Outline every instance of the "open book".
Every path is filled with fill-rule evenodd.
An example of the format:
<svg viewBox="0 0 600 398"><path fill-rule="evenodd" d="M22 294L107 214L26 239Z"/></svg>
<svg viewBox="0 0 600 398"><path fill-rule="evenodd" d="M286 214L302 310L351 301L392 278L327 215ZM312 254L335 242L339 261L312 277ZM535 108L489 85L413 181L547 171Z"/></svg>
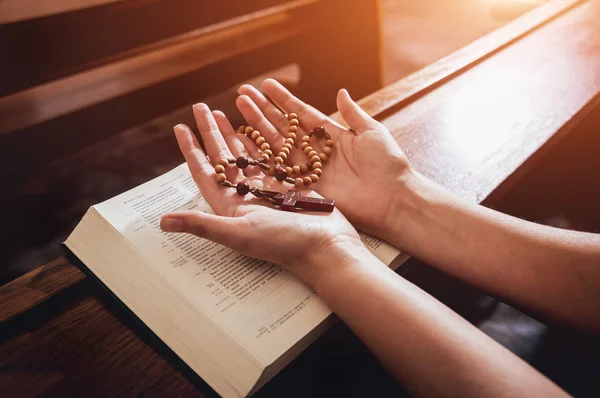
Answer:
<svg viewBox="0 0 600 398"><path fill-rule="evenodd" d="M311 288L278 266L247 257L216 243L187 234L164 233L158 228L162 214L178 209L193 209L212 213L193 180L185 163L166 174L89 209L65 243L67 248L180 358L222 396L233 397L250 395L277 373L325 330L333 319L331 310L323 303ZM407 257L388 244L370 236L362 235L364 243L380 260L394 268L398 267Z"/></svg>

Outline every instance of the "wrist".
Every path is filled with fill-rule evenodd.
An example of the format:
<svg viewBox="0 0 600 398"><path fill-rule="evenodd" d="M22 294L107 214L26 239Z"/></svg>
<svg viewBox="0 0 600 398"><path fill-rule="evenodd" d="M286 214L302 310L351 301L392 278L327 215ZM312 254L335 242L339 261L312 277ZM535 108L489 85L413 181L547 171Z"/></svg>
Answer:
<svg viewBox="0 0 600 398"><path fill-rule="evenodd" d="M439 195L441 189L434 183L415 171L413 169L395 181L390 190L393 198L391 202L390 210L383 226L382 232L378 236L387 241L401 250L410 252L410 241L417 237L413 235L419 231L425 231L425 226L421 224L423 220L423 214L427 212L433 198Z"/></svg>
<svg viewBox="0 0 600 398"><path fill-rule="evenodd" d="M356 238L350 237L338 238L314 253L306 266L302 267L302 271L298 272L298 276L318 291L330 280L344 273L351 272L369 262L374 258L382 267L383 263L379 262L364 245L358 236Z"/></svg>

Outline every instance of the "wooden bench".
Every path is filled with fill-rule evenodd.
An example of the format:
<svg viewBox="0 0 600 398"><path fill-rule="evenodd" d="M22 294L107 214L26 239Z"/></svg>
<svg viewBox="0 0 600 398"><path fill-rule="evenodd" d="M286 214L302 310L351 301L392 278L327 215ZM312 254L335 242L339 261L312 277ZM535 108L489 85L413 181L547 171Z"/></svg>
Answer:
<svg viewBox="0 0 600 398"><path fill-rule="evenodd" d="M595 25L600 18L600 0L576 1L550 2L501 29L428 67L363 99L361 105L387 126L420 172L467 199L493 206L551 149L576 128L582 119L600 113L600 38ZM128 316L102 295L97 287L63 256L0 288L0 318L4 343L0 347L1 384L13 395L129 395L209 396L215 393L176 359L162 353L159 342L134 326ZM343 325L339 325L325 335L257 394L261 396L389 395L402 393L400 388Z"/></svg>
<svg viewBox="0 0 600 398"><path fill-rule="evenodd" d="M5 11L0 19L0 56L2 71L0 78L0 165L4 177L17 181L48 162L113 134L210 95L220 92L254 76L291 63L299 64L302 90L317 105L333 110L334 101L323 101L332 96L339 85L350 85L363 96L381 87L377 2L355 0L350 8L343 0L262 0L256 1L226 0L222 2L173 0L93 0L86 2L55 1L49 7L43 1L20 6L11 0L2 4ZM336 68L337 63L352 64L354 68ZM9 164L13 169L11 173L3 172ZM359 58L369 62L355 62Z"/></svg>

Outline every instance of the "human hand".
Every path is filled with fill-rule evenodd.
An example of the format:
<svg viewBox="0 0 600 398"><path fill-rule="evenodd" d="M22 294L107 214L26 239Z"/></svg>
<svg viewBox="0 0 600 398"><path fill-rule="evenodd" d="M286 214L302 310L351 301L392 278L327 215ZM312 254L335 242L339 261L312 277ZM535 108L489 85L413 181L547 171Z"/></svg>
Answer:
<svg viewBox="0 0 600 398"><path fill-rule="evenodd" d="M335 141L335 146L325 165L323 174L314 188L317 192L325 197L336 200L336 204L358 229L384 239L391 229L391 224L398 221L397 216L402 204L402 191L414 173L405 155L389 132L383 125L372 118L353 101L346 90L342 90L338 93L337 104L340 115L353 131L348 131L319 111L294 96L278 82L272 79L268 79L263 82L262 89L277 106L273 105L261 92L249 85L242 85L238 91L237 105L250 126L260 131L272 148L278 149L282 146L288 127L288 120L278 107L287 113L296 113L300 123L297 144L305 133L318 126L323 126ZM294 151L288 158L289 163L306 162L305 155L299 151ZM310 142L314 148L319 144Z"/></svg>
<svg viewBox="0 0 600 398"><path fill-rule="evenodd" d="M240 139L250 140L246 137L238 137L225 115L219 111L212 111L204 104L198 104L193 107L194 116L207 152L205 156L190 127L178 124L174 129L178 144L186 160L191 173L202 194L217 215L194 211L186 211L167 214L161 219L161 228L167 232L187 232L225 245L246 255L279 264L310 284L320 271L315 269L316 264L325 264L316 258L350 246L363 247L357 232L341 213L336 209L331 213L292 213L273 209L263 200L249 194L245 196L238 195L235 189L225 188L216 182L214 167L223 158L236 158L240 156L256 158L256 147L247 142L245 147ZM242 171L235 167L226 167L227 180L235 183L243 181L260 189L283 191L289 189L274 178L265 176L258 167L247 167ZM303 195L316 196L310 189L303 189Z"/></svg>

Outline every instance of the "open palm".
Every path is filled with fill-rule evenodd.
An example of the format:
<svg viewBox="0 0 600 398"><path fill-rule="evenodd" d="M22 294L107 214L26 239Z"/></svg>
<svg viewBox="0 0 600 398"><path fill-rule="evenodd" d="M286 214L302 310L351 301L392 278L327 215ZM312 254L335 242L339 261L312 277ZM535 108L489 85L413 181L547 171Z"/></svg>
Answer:
<svg viewBox="0 0 600 398"><path fill-rule="evenodd" d="M288 121L284 113L296 113L300 122L298 139L308 131L318 126L323 126L332 137L335 143L334 150L324 167L323 174L314 188L319 194L336 200L336 204L358 229L380 236L389 211L398 201L389 185L400 179L408 179L412 173L406 157L389 132L384 126L370 117L352 100L346 90L341 90L338 95L337 104L341 116L352 130L347 130L319 111L294 96L278 82L272 79L266 79L261 87L272 103L261 92L249 85L244 85L237 91L240 95L237 101L238 108L252 127L259 130L273 148L279 149L283 144L284 136L288 128ZM306 159L303 151L294 151L288 159L289 164L305 163ZM319 145L311 143L313 147Z"/></svg>
<svg viewBox="0 0 600 398"><path fill-rule="evenodd" d="M204 104L194 105L194 115L207 152L203 152L193 133L188 126L178 125L174 128L177 141L195 181L204 197L217 215L193 211L171 213L164 216L161 223L163 230L170 232L188 232L226 245L249 256L272 262L286 267L301 277L306 264L310 264L312 258L340 241L360 242L357 232L337 209L332 213L290 213L274 209L264 200L249 194L241 196L234 189L222 187L215 179L215 167L222 158L252 157L240 139L247 138L237 136L224 114L218 111L213 112ZM249 166L242 171L234 166L228 166L225 171L228 180L233 183L244 182L256 188L286 192L289 188L274 178L265 176L258 167ZM311 190L303 188L303 195L318 196ZM247 143L250 151L257 150Z"/></svg>

